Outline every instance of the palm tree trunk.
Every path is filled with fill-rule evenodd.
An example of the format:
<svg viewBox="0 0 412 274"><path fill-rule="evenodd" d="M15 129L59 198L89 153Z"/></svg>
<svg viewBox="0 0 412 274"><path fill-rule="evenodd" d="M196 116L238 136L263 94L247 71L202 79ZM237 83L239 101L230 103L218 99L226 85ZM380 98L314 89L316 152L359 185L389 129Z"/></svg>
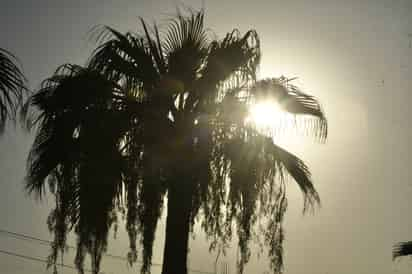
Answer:
<svg viewBox="0 0 412 274"><path fill-rule="evenodd" d="M190 222L191 197L184 185L170 187L168 194L168 209L166 224L166 232L164 252L162 274L187 274L187 259Z"/></svg>

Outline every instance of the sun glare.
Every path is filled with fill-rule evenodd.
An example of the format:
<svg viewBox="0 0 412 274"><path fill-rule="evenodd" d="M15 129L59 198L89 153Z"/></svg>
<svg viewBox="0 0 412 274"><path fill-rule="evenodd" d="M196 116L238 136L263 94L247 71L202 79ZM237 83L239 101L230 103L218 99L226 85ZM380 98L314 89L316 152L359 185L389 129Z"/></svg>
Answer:
<svg viewBox="0 0 412 274"><path fill-rule="evenodd" d="M268 102L263 102L252 105L250 109L250 114L248 119L255 124L258 128L265 129L269 129L275 127L279 121L284 112L281 107L277 102L273 101L266 101Z"/></svg>
<svg viewBox="0 0 412 274"><path fill-rule="evenodd" d="M284 110L278 102L270 100L251 104L249 108L249 114L245 122L253 126L261 133L270 137L279 145L287 149L295 152L302 151L304 147L302 140L299 136L303 136L307 134L305 127L301 127L297 126L296 117Z"/></svg>

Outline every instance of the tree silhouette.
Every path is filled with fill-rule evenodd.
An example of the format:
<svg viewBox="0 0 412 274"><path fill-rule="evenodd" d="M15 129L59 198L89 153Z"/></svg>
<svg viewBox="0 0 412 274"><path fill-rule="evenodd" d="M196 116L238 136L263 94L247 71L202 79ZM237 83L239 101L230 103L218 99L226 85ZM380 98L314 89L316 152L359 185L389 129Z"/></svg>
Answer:
<svg viewBox="0 0 412 274"><path fill-rule="evenodd" d="M249 242L256 228L267 246L273 272L280 272L282 268L282 219L286 209L285 180L287 173L297 182L304 195L304 209L310 208L320 201L312 182L307 166L298 158L275 144L270 136L264 135L253 123L247 122L249 105L262 100L277 100L287 112L308 117L308 129L323 141L327 134L327 122L317 100L289 84L286 78L256 81L256 72L261 57L258 34L252 30L242 35L235 29L220 40L212 39L204 27L204 13L200 11L184 15L179 13L170 23L166 31L161 33L155 24L151 30L142 19L142 34L121 33L109 27L99 28L97 32L100 44L89 60L86 67L67 65L60 67L53 76L44 82L41 89L31 97L28 103L34 110L37 133L28 161L27 189L42 198L48 188L55 197L56 205L48 219L49 228L54 234L54 242L48 265L55 265L59 252L64 253L67 233L74 230L78 239L75 263L82 274L85 254L90 253L93 273L98 273L101 258L106 250L109 230L116 226L118 214L125 216L130 243L129 262L134 263L137 258L137 240L142 244L143 262L142 273L149 273L156 227L165 203L167 204L166 235L162 274L187 273L187 259L189 235L197 219L210 240L211 249L227 245L235 232L238 236L240 253L239 266L241 272L250 255Z"/></svg>
<svg viewBox="0 0 412 274"><path fill-rule="evenodd" d="M25 88L26 80L21 70L17 64L16 66L17 61L16 57L11 53L4 49L0 48L0 136L4 131L5 127L8 120L15 121L17 112L23 101L24 95L27 89Z"/></svg>

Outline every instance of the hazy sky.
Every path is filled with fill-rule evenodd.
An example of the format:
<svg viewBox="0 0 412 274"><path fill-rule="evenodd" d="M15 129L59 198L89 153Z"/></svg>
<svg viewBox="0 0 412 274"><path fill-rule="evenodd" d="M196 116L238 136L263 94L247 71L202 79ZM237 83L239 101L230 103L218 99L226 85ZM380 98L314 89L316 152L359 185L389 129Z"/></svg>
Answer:
<svg viewBox="0 0 412 274"><path fill-rule="evenodd" d="M327 144L321 145L293 137L282 141L289 149L303 157L311 168L316 186L321 196L323 206L313 215L301 216L302 200L299 192L291 181L289 191L289 208L286 215L285 274L365 274L412 273L412 260L407 258L393 263L391 259L392 244L399 241L412 240L412 180L411 147L412 133L409 124L412 111L409 107L412 101L412 49L410 44L412 29L412 0L356 0L222 1L206 1L206 23L219 37L236 27L243 31L253 28L260 34L263 54L261 76L299 76L297 83L306 91L318 97L322 103L329 119L330 133ZM177 1L88 0L56 1L2 0L0 5L1 47L13 51L21 60L32 88L37 88L42 80L51 74L58 65L68 62L83 64L94 45L86 40L87 32L95 24L107 24L122 31L136 30L139 15L151 21L164 19L175 11ZM10 129L0 141L0 228L28 234L47 239L46 218L53 199L38 204L24 193L22 181L25 171L25 159L33 137L18 130ZM198 233L190 245L189 267L209 271L213 270L214 257L207 252L207 245L202 234ZM0 272L11 274L45 273L45 265L0 254ZM49 247L9 238L0 233L0 248L32 256L45 257L49 251ZM139 268L128 269L125 262L104 258L102 270L106 273L138 273ZM128 243L124 232L121 228L118 238L109 242L109 253L126 255ZM246 273L262 273L269 268L264 255L259 261L253 260L246 269ZM154 262L161 262L164 224L162 219L155 247ZM235 244L225 260L234 274ZM73 252L69 250L64 263L73 264ZM186 1L193 8L201 7L201 1ZM151 273L159 273L160 268L154 265ZM60 273L76 273L72 269Z"/></svg>

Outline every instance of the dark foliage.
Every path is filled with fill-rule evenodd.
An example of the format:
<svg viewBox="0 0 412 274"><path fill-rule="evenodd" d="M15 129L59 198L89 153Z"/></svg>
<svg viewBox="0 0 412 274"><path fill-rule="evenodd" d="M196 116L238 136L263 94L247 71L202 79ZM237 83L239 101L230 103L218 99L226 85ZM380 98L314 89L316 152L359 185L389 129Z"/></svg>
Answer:
<svg viewBox="0 0 412 274"><path fill-rule="evenodd" d="M395 259L402 256L408 256L412 255L412 241L408 241L410 242L403 242L396 244L393 250L393 259Z"/></svg>
<svg viewBox="0 0 412 274"><path fill-rule="evenodd" d="M211 249L227 245L235 231L239 237L240 257L239 266L241 271L250 258L249 244L255 228L262 228L261 238L267 246L274 273L281 272L283 263L282 254L283 229L282 220L286 208L285 179L288 174L297 182L304 196L306 209L319 203L319 197L312 183L308 168L300 159L273 143L272 138L263 134L252 124L246 122L249 104L267 97L276 98L291 114L312 116L311 130L321 140L325 140L327 132L326 119L316 99L289 85L286 78L256 81L256 72L260 59L260 45L257 33L252 30L242 35L236 30L229 33L221 40L211 40L203 25L203 11L186 16L179 13L165 32L160 32L155 25L151 30L142 19L142 34L120 33L109 27L95 29L100 46L95 50L86 67L67 65L61 67L27 103L38 115L33 119L37 132L28 163L27 189L41 197L47 187L56 198L56 206L49 216L49 227L55 238L49 265L55 265L58 254L64 252L67 233L74 230L78 240L76 264L82 274L85 253L91 255L93 272L98 274L101 258L106 249L109 229L116 225L118 213L125 215L130 242L129 262L133 263L137 257L137 239L141 242L143 257L142 274L150 271L154 233L165 202L168 208L165 251L163 273L186 273L187 240L197 219L210 239ZM174 254L170 254L171 234L176 245Z"/></svg>
<svg viewBox="0 0 412 274"><path fill-rule="evenodd" d="M20 67L17 64L17 59L13 54L9 52L4 49L0 48L0 136L4 131L5 127L8 120L15 121L18 111L22 104L24 97L27 92L26 83L26 79L23 74Z"/></svg>

